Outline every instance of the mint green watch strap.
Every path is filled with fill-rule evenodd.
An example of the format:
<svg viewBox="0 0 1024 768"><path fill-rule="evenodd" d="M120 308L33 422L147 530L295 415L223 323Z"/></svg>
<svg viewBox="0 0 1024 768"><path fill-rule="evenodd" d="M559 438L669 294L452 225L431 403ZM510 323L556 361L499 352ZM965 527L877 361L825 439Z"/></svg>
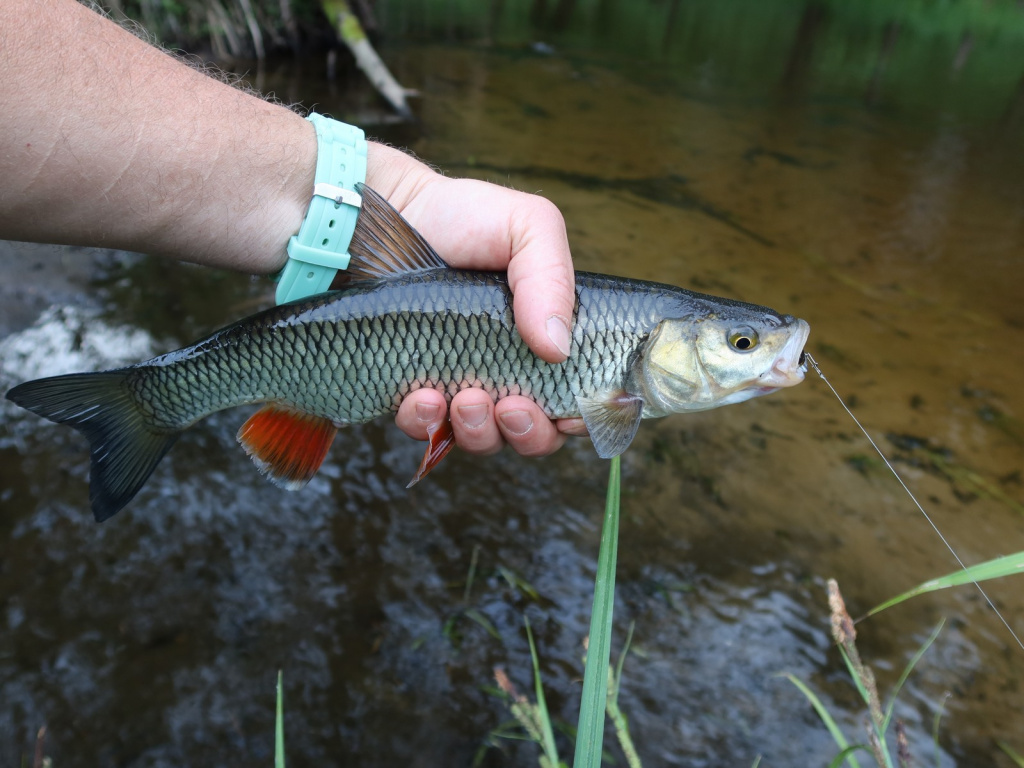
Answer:
<svg viewBox="0 0 1024 768"><path fill-rule="evenodd" d="M313 197L298 234L290 238L287 248L289 259L279 276L276 299L279 304L327 291L338 270L347 268L350 259L348 249L361 207L361 198L354 190L355 184L366 180L367 144L362 130L313 112L307 118L316 128L318 151Z"/></svg>

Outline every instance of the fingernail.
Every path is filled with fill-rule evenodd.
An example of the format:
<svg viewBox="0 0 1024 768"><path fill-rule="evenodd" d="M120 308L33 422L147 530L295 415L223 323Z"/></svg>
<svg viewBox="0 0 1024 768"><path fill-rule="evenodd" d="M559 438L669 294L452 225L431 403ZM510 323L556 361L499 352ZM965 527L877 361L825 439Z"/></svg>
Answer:
<svg viewBox="0 0 1024 768"><path fill-rule="evenodd" d="M416 406L416 415L419 420L423 422L433 422L437 417L439 410L439 406L436 404L432 404L418 403Z"/></svg>
<svg viewBox="0 0 1024 768"><path fill-rule="evenodd" d="M488 406L484 404L461 406L457 409L461 420L466 427L473 429L478 428L485 423L488 416Z"/></svg>
<svg viewBox="0 0 1024 768"><path fill-rule="evenodd" d="M500 418L505 430L514 435L520 436L528 433L533 428L533 419L527 411L517 410L501 413Z"/></svg>
<svg viewBox="0 0 1024 768"><path fill-rule="evenodd" d="M571 337L567 319L558 315L551 315L547 321L546 328L549 339L564 356L568 357L570 350Z"/></svg>

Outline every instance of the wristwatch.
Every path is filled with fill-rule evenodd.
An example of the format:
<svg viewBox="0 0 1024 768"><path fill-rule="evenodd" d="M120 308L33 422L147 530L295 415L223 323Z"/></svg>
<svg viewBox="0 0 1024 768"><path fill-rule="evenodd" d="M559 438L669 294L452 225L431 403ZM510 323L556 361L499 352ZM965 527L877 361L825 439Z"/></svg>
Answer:
<svg viewBox="0 0 1024 768"><path fill-rule="evenodd" d="M355 184L366 181L367 145L363 130L313 112L307 118L315 127L318 145L317 163L311 202L298 233L290 238L287 247L288 261L278 277L276 300L279 304L317 294L328 290L338 270L345 269L351 259L348 250L362 203L361 197L355 190Z"/></svg>

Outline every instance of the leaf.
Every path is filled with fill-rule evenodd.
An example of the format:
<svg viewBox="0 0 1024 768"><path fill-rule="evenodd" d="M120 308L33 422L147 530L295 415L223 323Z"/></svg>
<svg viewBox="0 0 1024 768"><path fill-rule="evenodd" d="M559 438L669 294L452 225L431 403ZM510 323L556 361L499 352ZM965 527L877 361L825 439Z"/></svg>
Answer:
<svg viewBox="0 0 1024 768"><path fill-rule="evenodd" d="M859 750L870 752L867 746L862 744L855 744L857 745L852 745L843 750L841 750L829 764L829 768L839 768L846 759L855 752Z"/></svg>
<svg viewBox="0 0 1024 768"><path fill-rule="evenodd" d="M917 595L942 589L1013 575L1024 572L1024 552L1017 552L959 570L938 578L927 581L871 609L866 616L871 616Z"/></svg>
<svg viewBox="0 0 1024 768"><path fill-rule="evenodd" d="M284 741L283 716L283 671L279 670L277 685L276 716L275 719L275 768L285 768Z"/></svg>
<svg viewBox="0 0 1024 768"><path fill-rule="evenodd" d="M537 702L537 713L543 739L542 744L545 755L552 766L557 766L559 762L557 751L555 746L554 737L542 685L538 657L528 617L524 617L530 648L534 675L535 691Z"/></svg>
<svg viewBox="0 0 1024 768"><path fill-rule="evenodd" d="M486 630L491 636L500 641L502 639L500 634L494 624L486 616L476 609L470 608L463 612L465 616L478 624Z"/></svg>
<svg viewBox="0 0 1024 768"><path fill-rule="evenodd" d="M891 694L891 700L886 712L882 727L883 733L887 730L892 718L897 696L913 669L931 646L935 642L945 623L945 618L938 623L929 637L918 650L904 669Z"/></svg>
<svg viewBox="0 0 1024 768"><path fill-rule="evenodd" d="M601 763L610 654L621 488L621 473L619 456L611 460L608 488L595 584L595 591L590 629L574 761L573 768L599 768Z"/></svg>
<svg viewBox="0 0 1024 768"><path fill-rule="evenodd" d="M859 764L852 754L857 747L851 748L844 735L827 709L815 693L800 680L789 672L783 675L802 692L808 700L832 736L837 745L841 749L840 755L854 768L860 768ZM838 766L833 760L833 765Z"/></svg>
<svg viewBox="0 0 1024 768"><path fill-rule="evenodd" d="M497 570L511 587L521 590L529 597L535 601L539 601L540 597L539 593L531 584L518 574L506 567L499 565Z"/></svg>
<svg viewBox="0 0 1024 768"><path fill-rule="evenodd" d="M1018 753L1008 744L1002 741L998 741L997 744L1002 751L1013 760L1015 764L1021 768L1024 768L1024 757Z"/></svg>

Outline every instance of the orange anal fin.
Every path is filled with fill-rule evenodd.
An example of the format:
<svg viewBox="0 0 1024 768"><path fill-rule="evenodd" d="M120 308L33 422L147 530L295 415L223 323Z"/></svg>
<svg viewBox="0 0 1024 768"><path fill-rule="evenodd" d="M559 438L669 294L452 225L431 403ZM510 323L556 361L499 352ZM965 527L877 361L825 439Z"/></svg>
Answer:
<svg viewBox="0 0 1024 768"><path fill-rule="evenodd" d="M409 488L416 484L434 469L456 444L450 421L446 420L432 429L428 429L428 445L417 471L407 486Z"/></svg>
<svg viewBox="0 0 1024 768"><path fill-rule="evenodd" d="M328 419L304 413L274 404L267 404L246 421L237 433L237 439L256 465L274 484L289 490L298 490L307 484L319 469L337 432L337 427Z"/></svg>

